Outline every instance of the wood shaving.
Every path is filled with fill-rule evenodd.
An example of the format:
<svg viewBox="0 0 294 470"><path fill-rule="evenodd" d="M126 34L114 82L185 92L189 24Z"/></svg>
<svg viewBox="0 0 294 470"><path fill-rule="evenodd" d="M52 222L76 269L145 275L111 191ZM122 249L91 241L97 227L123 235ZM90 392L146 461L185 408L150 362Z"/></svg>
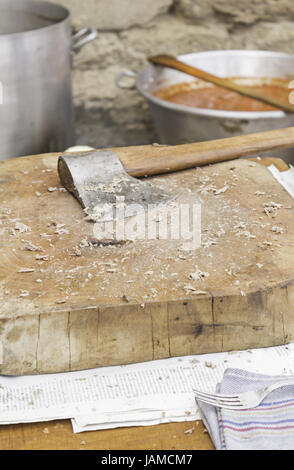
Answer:
<svg viewBox="0 0 294 470"><path fill-rule="evenodd" d="M185 431L184 430L184 434L192 434L195 428L193 427L189 429Z"/></svg>
<svg viewBox="0 0 294 470"><path fill-rule="evenodd" d="M223 187L218 189L212 184L207 185L203 184L198 191L198 192L202 193L206 193L211 192L215 195L218 195L225 192L229 189L228 185L224 185Z"/></svg>
<svg viewBox="0 0 294 470"><path fill-rule="evenodd" d="M197 289L193 286L189 284L188 284L183 287L185 291L186 294L199 295L204 295L209 293L206 291Z"/></svg>
<svg viewBox="0 0 294 470"><path fill-rule="evenodd" d="M24 241L26 244L23 249L29 251L35 252L36 251L42 251L44 250L40 247L36 246L30 242L24 240Z"/></svg>
<svg viewBox="0 0 294 470"><path fill-rule="evenodd" d="M215 239L209 239L205 241L202 244L203 247L206 248L211 247L209 246L217 245L217 240Z"/></svg>
<svg viewBox="0 0 294 470"><path fill-rule="evenodd" d="M21 268L16 272L21 273L28 273L33 272L36 270L33 268L27 268L23 267L25 268Z"/></svg>
<svg viewBox="0 0 294 470"><path fill-rule="evenodd" d="M54 233L59 235L68 234L69 234L69 230L68 230L64 228L59 228L58 230L58 227Z"/></svg>
<svg viewBox="0 0 294 470"><path fill-rule="evenodd" d="M84 240L83 238L79 246L81 248L90 246L89 241L85 238Z"/></svg>
<svg viewBox="0 0 294 470"><path fill-rule="evenodd" d="M19 231L19 233L27 232L31 231L31 228L23 223L19 222L16 222L14 229L18 231Z"/></svg>
<svg viewBox="0 0 294 470"><path fill-rule="evenodd" d="M216 232L217 237L219 238L223 236L224 234L225 236L225 230L222 228Z"/></svg>
<svg viewBox="0 0 294 470"><path fill-rule="evenodd" d="M229 188L226 184L225 186L219 189L214 191L215 196L216 195L226 192Z"/></svg>
<svg viewBox="0 0 294 470"><path fill-rule="evenodd" d="M245 230L241 230L235 233L235 235L239 237L241 236L245 236L248 239L254 239L257 237L249 232L250 231Z"/></svg>
<svg viewBox="0 0 294 470"><path fill-rule="evenodd" d="M67 298L62 299L56 300L56 302L54 303L58 304L62 304L67 302Z"/></svg>
<svg viewBox="0 0 294 470"><path fill-rule="evenodd" d="M205 272L201 271L196 265L196 271L194 273L190 273L189 275L189 279L194 280L201 280L205 278L209 277L209 273L207 272Z"/></svg>
<svg viewBox="0 0 294 470"><path fill-rule="evenodd" d="M271 230L273 230L271 231L278 234L282 234L283 232L283 228L278 226L273 226Z"/></svg>
<svg viewBox="0 0 294 470"><path fill-rule="evenodd" d="M72 252L71 256L76 256L78 257L82 255L82 253L80 249L76 248L74 248L73 253Z"/></svg>
<svg viewBox="0 0 294 470"><path fill-rule="evenodd" d="M242 221L238 222L234 227L234 229L244 229L246 228L246 224Z"/></svg>
<svg viewBox="0 0 294 470"><path fill-rule="evenodd" d="M21 290L21 295L20 293L19 297L25 297L29 296L30 292L29 294L29 291L25 290Z"/></svg>
<svg viewBox="0 0 294 470"><path fill-rule="evenodd" d="M49 259L49 255L45 255L45 254L43 255L36 255L35 258L37 260L41 260L48 261Z"/></svg>
<svg viewBox="0 0 294 470"><path fill-rule="evenodd" d="M268 216L272 214L275 214L279 208L280 209L282 206L282 204L276 203L272 201L271 201L263 204L265 214Z"/></svg>
<svg viewBox="0 0 294 470"><path fill-rule="evenodd" d="M213 362L206 361L205 364L206 367L214 369L214 368L217 366L212 363Z"/></svg>

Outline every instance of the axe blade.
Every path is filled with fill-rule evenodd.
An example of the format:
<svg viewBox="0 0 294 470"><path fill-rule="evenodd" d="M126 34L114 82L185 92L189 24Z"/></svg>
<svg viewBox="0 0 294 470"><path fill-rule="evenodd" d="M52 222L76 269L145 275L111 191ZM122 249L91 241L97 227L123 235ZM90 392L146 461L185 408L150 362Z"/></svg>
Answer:
<svg viewBox="0 0 294 470"><path fill-rule="evenodd" d="M129 175L115 153L110 150L101 150L78 154L64 154L58 158L58 171L60 179L65 188L75 196L82 206L89 219L95 222L106 222L147 212L150 208L155 209L163 206L175 199L174 195L144 181L135 178Z"/></svg>

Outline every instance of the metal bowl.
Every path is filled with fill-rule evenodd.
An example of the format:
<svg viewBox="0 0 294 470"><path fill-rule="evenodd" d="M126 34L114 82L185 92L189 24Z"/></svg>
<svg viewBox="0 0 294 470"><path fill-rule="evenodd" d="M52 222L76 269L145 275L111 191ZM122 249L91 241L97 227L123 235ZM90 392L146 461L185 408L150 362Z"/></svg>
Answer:
<svg viewBox="0 0 294 470"><path fill-rule="evenodd" d="M292 126L294 125L294 114L277 111L249 112L226 111L209 109L203 109L179 105L154 97L153 92L161 88L183 82L195 81L194 77L185 74L171 69L150 65L136 76L136 88L145 97L149 104L154 121L156 130L161 143L172 144L178 144L215 139L261 131ZM221 77L232 76L243 77L268 77L281 78L290 80L294 78L294 55L283 53L267 51L233 50L211 51L194 53L178 56L180 60ZM294 160L294 150L278 151L278 155L288 161Z"/></svg>

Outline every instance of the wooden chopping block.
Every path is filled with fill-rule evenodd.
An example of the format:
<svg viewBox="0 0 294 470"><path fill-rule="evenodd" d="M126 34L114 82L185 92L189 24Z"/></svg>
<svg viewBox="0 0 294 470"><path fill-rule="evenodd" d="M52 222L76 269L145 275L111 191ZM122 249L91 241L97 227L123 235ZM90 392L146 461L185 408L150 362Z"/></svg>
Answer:
<svg viewBox="0 0 294 470"><path fill-rule="evenodd" d="M202 245L200 249L184 251L180 241L162 240L137 241L115 246L93 246L93 224L86 221L79 203L62 188L56 172L57 153L3 161L0 165L0 299L0 374L15 375L57 372L159 359L175 356L280 345L292 341L294 336L294 226L293 199L273 177L266 167L247 160L236 160L150 178L150 182L178 194L197 199L202 204Z"/></svg>

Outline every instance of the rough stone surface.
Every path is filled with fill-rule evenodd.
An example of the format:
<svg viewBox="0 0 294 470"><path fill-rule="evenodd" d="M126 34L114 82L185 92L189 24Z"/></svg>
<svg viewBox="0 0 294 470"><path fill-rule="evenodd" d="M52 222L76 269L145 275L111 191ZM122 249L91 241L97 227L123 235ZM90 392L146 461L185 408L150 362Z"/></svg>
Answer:
<svg viewBox="0 0 294 470"><path fill-rule="evenodd" d="M294 25L294 0L194 0L88 0L84 2L77 0L60 0L58 1L71 10L73 30L86 26L96 27L99 31L99 36L95 41L84 46L74 57L73 79L74 99L76 111L76 143L102 147L141 144L158 141L145 100L134 90L122 90L117 88L115 84L116 75L124 69L130 69L136 72L147 66L147 56L165 52L177 55L204 50L223 49L256 49L282 51L293 53Z"/></svg>
<svg viewBox="0 0 294 470"><path fill-rule="evenodd" d="M213 19L226 20L229 22L242 24L246 25L255 23L257 21L274 21L278 19L294 19L294 4L292 0L204 0L175 0L176 12L182 15L191 22L195 22L208 19ZM222 15L222 18L218 18L218 15Z"/></svg>
<svg viewBox="0 0 294 470"><path fill-rule="evenodd" d="M121 30L136 26L144 25L158 16L167 12L173 3L173 0L87 0L83 2L80 0L60 0L59 3L69 9L72 13L73 23L77 26L87 22L96 26L101 30Z"/></svg>

